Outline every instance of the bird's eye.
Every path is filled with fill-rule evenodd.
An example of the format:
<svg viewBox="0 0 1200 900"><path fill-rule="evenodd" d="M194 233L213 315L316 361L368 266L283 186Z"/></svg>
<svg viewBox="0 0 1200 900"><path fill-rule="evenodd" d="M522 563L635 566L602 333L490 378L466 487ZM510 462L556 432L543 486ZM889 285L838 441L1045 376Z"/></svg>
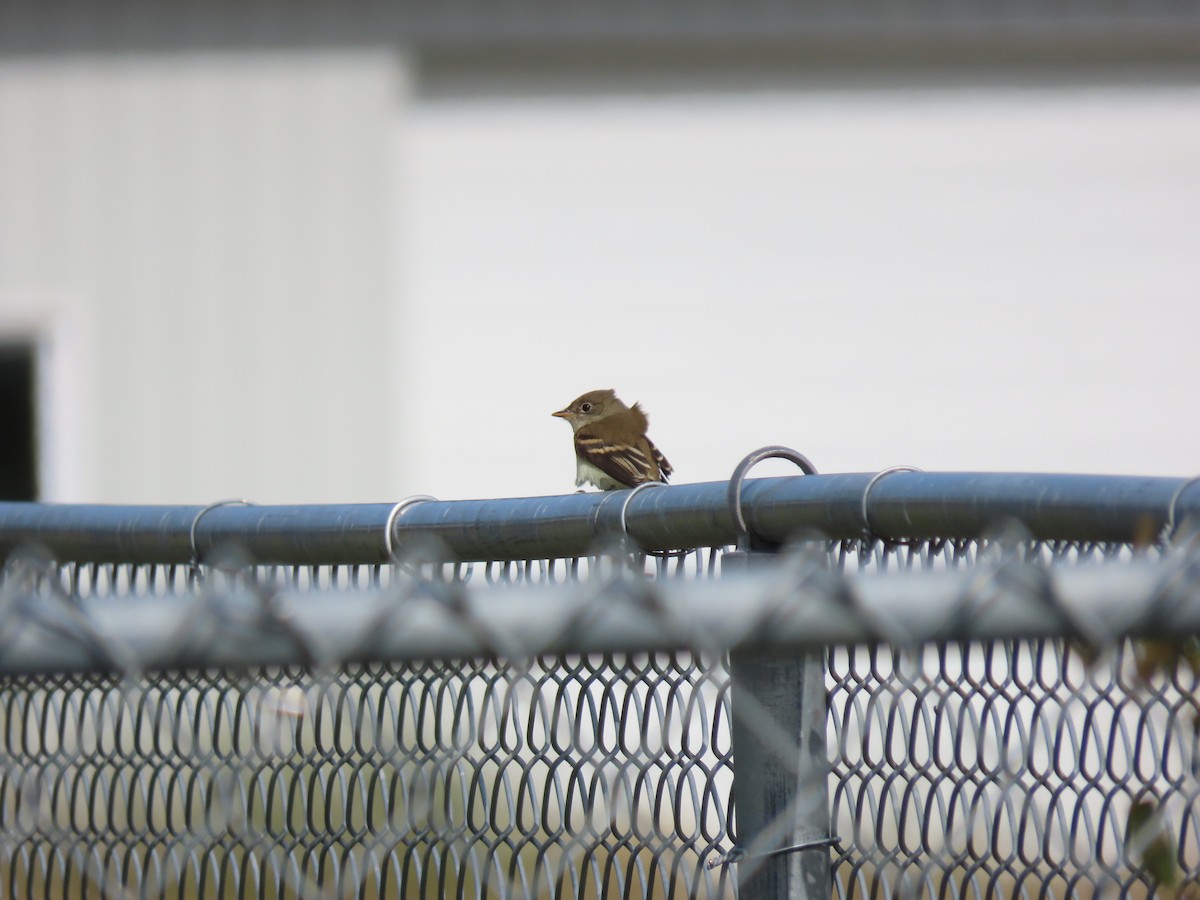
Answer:
<svg viewBox="0 0 1200 900"><path fill-rule="evenodd" d="M589 402L584 402L580 407L581 412L586 413L590 412L592 408L592 404Z"/></svg>

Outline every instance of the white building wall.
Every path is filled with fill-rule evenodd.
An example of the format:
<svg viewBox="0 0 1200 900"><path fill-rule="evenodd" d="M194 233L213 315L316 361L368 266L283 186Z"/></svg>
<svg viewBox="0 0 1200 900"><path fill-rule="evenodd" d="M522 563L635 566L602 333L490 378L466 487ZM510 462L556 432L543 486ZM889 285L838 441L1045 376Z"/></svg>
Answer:
<svg viewBox="0 0 1200 900"><path fill-rule="evenodd" d="M107 57L29 56L0 61L0 336L36 337L43 349L41 479L46 500L199 503L238 495L262 502L379 500L425 491L447 498L563 492L574 487L569 430L547 414L587 388L613 387L650 408L653 434L685 482L725 478L742 454L764 443L792 443L828 471L869 470L903 462L928 468L1193 473L1200 434L1191 399L1200 298L1194 210L1200 207L1200 82L1187 72L1070 80L1047 71L958 83L950 70L895 85L882 70L759 89L733 84L638 93L631 72L620 83L479 85L477 91L414 86L402 55L389 52L312 51Z"/></svg>
<svg viewBox="0 0 1200 900"><path fill-rule="evenodd" d="M398 492L402 468L396 448L400 410L394 348L398 319L394 177L396 123L409 95L406 69L392 52L317 52L10 59L0 64L0 333L32 336L43 346L42 471L45 500L199 503L232 496L268 501L376 500Z"/></svg>
<svg viewBox="0 0 1200 900"><path fill-rule="evenodd" d="M983 78L947 69L897 82L884 71L845 74L767 90L636 91L612 90L445 93L413 109L410 203L414 360L437 335L452 335L456 365L414 397L415 435L438 435L438 442L416 445L410 457L416 483L439 497L569 492L574 474L569 428L548 414L588 389L610 387L649 409L652 435L685 482L725 479L743 455L764 444L785 443L809 455L822 471L872 471L900 463L934 469L1191 475L1200 470L1196 335L1200 330L1200 78L1143 71L1070 76L1033 67Z"/></svg>

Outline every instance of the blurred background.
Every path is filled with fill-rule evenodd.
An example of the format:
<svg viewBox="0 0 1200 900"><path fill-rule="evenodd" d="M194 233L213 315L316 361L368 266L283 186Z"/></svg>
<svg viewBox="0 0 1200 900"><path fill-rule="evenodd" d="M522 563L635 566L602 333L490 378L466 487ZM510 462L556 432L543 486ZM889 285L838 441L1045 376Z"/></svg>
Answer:
<svg viewBox="0 0 1200 900"><path fill-rule="evenodd" d="M1200 3L1177 0L772 2L589 0L419 3L195 0L176 4L12 0L0 7L0 495L11 500L198 503L239 496L262 502L382 501L422 492L444 499L560 493L575 489L569 427L549 414L586 390L608 387L649 409L652 435L684 482L725 479L743 454L767 442L794 445L825 471L866 471L902 464L939 469L1190 475L1200 471L1197 334L1200 326Z"/></svg>

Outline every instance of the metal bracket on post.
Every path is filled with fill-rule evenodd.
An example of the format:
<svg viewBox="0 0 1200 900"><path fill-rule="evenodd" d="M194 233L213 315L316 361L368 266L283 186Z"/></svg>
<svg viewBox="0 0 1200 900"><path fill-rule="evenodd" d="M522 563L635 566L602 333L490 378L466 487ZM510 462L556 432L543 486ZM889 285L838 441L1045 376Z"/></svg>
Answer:
<svg viewBox="0 0 1200 900"><path fill-rule="evenodd" d="M828 848L831 844L826 741L827 707L824 652L818 651L799 654L734 648L730 653L732 750L738 847L726 858L737 859L740 900L831 897L832 883ZM817 474L814 466L804 455L785 447L771 445L743 458L731 477L727 497L738 534L737 549L722 556L723 572L745 571L772 562L779 547L752 534L741 507L743 482L750 468L766 458L782 458L794 462L807 474Z"/></svg>

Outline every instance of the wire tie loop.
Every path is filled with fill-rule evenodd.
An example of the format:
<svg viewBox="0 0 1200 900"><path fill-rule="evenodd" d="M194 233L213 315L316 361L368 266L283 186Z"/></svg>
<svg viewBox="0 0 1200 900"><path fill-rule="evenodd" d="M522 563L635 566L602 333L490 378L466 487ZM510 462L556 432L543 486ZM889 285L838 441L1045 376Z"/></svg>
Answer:
<svg viewBox="0 0 1200 900"><path fill-rule="evenodd" d="M396 523L401 513L407 508L420 503L438 500L434 496L421 494L407 497L395 504L389 512L385 525L385 546L389 560L397 562L398 547L394 532Z"/></svg>
<svg viewBox="0 0 1200 900"><path fill-rule="evenodd" d="M899 472L923 472L919 467L901 465L886 468L873 475L865 487L861 501L861 514L863 522L863 531L864 537L869 538L877 536L870 522L868 499L873 488L888 475Z"/></svg>
<svg viewBox="0 0 1200 900"><path fill-rule="evenodd" d="M210 504L199 510L192 520L189 531L190 546L192 553L192 566L199 566L201 562L197 541L197 528L201 518L211 511L218 508L232 505L253 506L253 502L243 499L224 499Z"/></svg>
<svg viewBox="0 0 1200 900"><path fill-rule="evenodd" d="M793 462L807 475L817 475L817 469L806 456L795 450L781 445L771 445L759 449L749 454L738 464L730 478L727 490L727 501L737 534L737 545L739 550L749 551L751 544L751 535L742 508L742 493L744 481L750 469L761 461L771 458L779 458Z"/></svg>
<svg viewBox="0 0 1200 900"><path fill-rule="evenodd" d="M766 858L796 852L821 849L838 845L842 839L836 835L828 838L824 838L753 854L747 853L743 847L735 846L730 851L720 858L709 861L707 867L711 869L736 863L746 859Z"/></svg>
<svg viewBox="0 0 1200 900"><path fill-rule="evenodd" d="M1164 542L1172 542L1176 536L1176 532L1179 524L1176 520L1178 502L1188 489L1200 482L1200 475L1185 480L1174 492L1169 503L1167 520L1162 533Z"/></svg>
<svg viewBox="0 0 1200 900"><path fill-rule="evenodd" d="M618 521L621 540L633 543L628 531L627 518L627 510L634 496L644 489L654 487L663 487L667 485L660 481L646 481L637 485L627 492L619 509Z"/></svg>

